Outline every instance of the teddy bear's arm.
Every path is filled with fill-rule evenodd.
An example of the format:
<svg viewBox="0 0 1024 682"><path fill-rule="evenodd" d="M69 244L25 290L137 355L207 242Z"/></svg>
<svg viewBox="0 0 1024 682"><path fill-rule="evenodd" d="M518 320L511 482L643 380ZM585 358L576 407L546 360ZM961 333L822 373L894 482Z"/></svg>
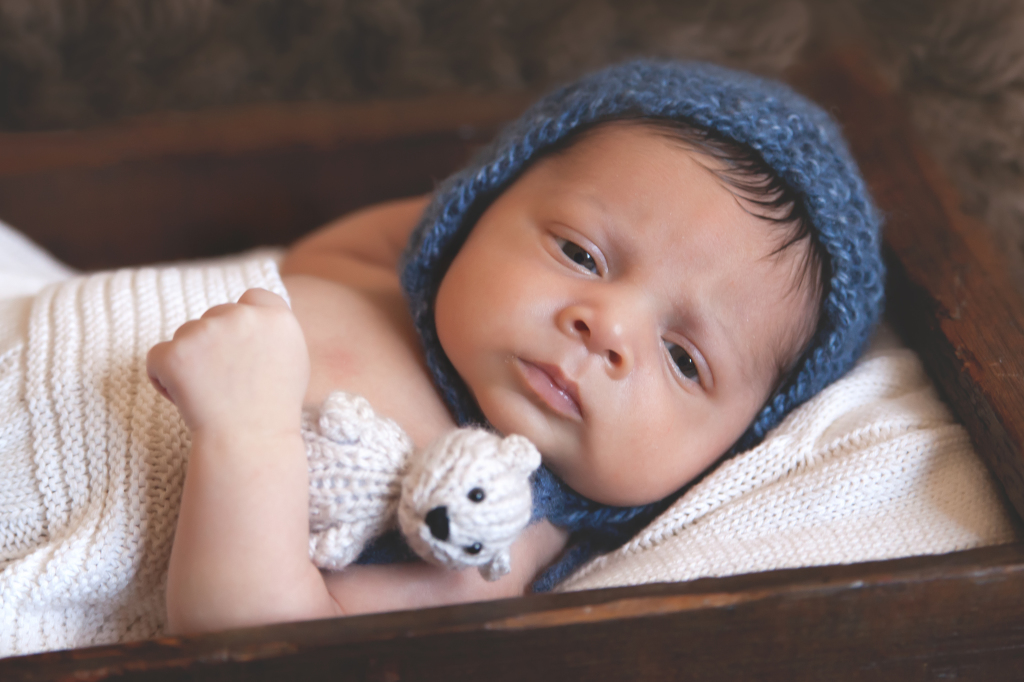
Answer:
<svg viewBox="0 0 1024 682"><path fill-rule="evenodd" d="M391 420L379 417L363 397L337 391L328 396L319 410L307 410L303 416L302 432L306 446L309 476L309 556L319 568L336 571L355 561L368 541L380 535L394 525L402 479L413 444L402 429Z"/></svg>

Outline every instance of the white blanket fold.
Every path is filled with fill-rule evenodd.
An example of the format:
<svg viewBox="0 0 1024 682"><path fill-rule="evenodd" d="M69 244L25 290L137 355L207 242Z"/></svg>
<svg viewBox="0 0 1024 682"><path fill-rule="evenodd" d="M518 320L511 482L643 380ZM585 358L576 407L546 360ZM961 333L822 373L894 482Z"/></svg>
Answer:
<svg viewBox="0 0 1024 682"><path fill-rule="evenodd" d="M32 302L26 340L0 350L0 473L0 593L0 655L123 641L157 635L164 624L164 584L185 470L189 436L173 405L152 388L145 369L145 356L151 346L170 337L178 326L214 305L235 300L249 287L261 287L287 296L272 260L228 260L203 266L131 269L77 277L44 288Z"/></svg>

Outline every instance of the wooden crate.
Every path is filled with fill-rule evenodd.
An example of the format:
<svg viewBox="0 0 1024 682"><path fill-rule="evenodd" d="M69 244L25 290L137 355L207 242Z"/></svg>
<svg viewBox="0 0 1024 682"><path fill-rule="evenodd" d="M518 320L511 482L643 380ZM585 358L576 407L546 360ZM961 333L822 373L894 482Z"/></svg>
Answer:
<svg viewBox="0 0 1024 682"><path fill-rule="evenodd" d="M324 680L804 680L1024 679L1024 543L931 557L778 571L680 583L592 591L266 627L11 658L0 661L0 680L211 679ZM286 243L339 213L379 199L426 191L531 99L529 95L435 99L350 106L296 105L140 119L115 129L65 133L0 135L0 215L70 263L85 269L211 255L265 243ZM958 212L956 195L913 139L900 107L856 51L814 55L791 73L791 81L838 116L880 206L888 216L885 239L890 271L889 317L917 352L1004 489L1008 503L1024 518L1024 300L1014 291L986 230Z"/></svg>

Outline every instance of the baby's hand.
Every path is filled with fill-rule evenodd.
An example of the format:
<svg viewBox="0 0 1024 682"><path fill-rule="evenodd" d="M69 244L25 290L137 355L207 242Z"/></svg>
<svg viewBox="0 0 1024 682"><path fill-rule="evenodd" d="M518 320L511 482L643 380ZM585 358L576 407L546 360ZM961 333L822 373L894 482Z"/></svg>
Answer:
<svg viewBox="0 0 1024 682"><path fill-rule="evenodd" d="M154 345L147 357L148 374L158 390L175 404L193 435L242 432L252 436L299 433L302 404L309 378L309 358L302 330L285 301L277 295L262 289L250 289L244 293L236 304L226 304L210 308L200 319L187 322L177 329L172 340Z"/></svg>

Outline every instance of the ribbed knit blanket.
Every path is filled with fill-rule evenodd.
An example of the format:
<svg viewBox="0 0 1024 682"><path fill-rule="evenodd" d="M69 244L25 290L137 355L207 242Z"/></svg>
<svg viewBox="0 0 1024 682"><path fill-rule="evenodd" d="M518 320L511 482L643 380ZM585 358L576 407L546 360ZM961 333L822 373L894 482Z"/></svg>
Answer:
<svg viewBox="0 0 1024 682"><path fill-rule="evenodd" d="M169 338L177 327L214 305L237 299L248 287L260 287L286 295L273 260L238 260L193 267L145 268L95 274L48 286L31 302L26 339L0 345L0 656L145 638L159 634L165 622L164 593L168 560L180 502L189 438L174 406L151 387L144 362L150 346Z"/></svg>

